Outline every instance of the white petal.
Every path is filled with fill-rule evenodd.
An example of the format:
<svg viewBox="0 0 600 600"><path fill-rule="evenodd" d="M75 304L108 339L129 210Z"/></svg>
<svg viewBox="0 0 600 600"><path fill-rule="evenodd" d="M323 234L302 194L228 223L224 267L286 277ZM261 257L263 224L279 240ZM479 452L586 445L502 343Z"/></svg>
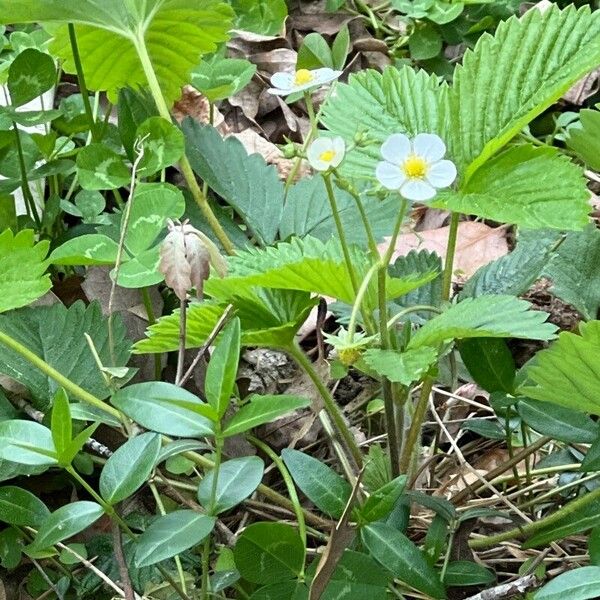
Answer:
<svg viewBox="0 0 600 600"><path fill-rule="evenodd" d="M273 95L282 96L286 96L294 92L296 90L290 89L291 90L285 89L273 88L269 88L268 87L267 92Z"/></svg>
<svg viewBox="0 0 600 600"><path fill-rule="evenodd" d="M387 161L396 164L401 164L411 152L411 144L409 138L403 134L393 134L384 142L381 148L381 156Z"/></svg>
<svg viewBox="0 0 600 600"><path fill-rule="evenodd" d="M283 72L277 72L272 76L270 81L274 88L282 90L291 90L294 86L294 79L295 75L293 73Z"/></svg>
<svg viewBox="0 0 600 600"><path fill-rule="evenodd" d="M445 188L452 184L456 178L457 174L456 167L452 161L448 160L441 160L431 165L426 175L426 181L436 188Z"/></svg>
<svg viewBox="0 0 600 600"><path fill-rule="evenodd" d="M431 163L442 159L446 152L446 146L440 137L434 134L420 133L412 140L412 147L415 154L424 158L427 162Z"/></svg>
<svg viewBox="0 0 600 600"><path fill-rule="evenodd" d="M410 179L401 186L400 193L406 199L414 201L423 201L432 199L436 194L436 189L424 181L419 179Z"/></svg>
<svg viewBox="0 0 600 600"><path fill-rule="evenodd" d="M393 190L399 189L406 181L406 177L403 171L398 166L386 161L382 161L377 164L376 171L376 177L381 184L388 189Z"/></svg>
<svg viewBox="0 0 600 600"><path fill-rule="evenodd" d="M332 142L330 138L324 137L320 137L312 142L307 150L307 158L312 167L319 170L323 170L316 165L318 164L325 163L319 158L323 153L332 150Z"/></svg>
<svg viewBox="0 0 600 600"><path fill-rule="evenodd" d="M331 138L332 144L332 149L336 151L337 154L344 154L346 148L345 143L342 137L336 136L338 137L335 137Z"/></svg>
<svg viewBox="0 0 600 600"><path fill-rule="evenodd" d="M320 159L317 159L313 160L309 160L311 166L314 170L322 172L327 171L332 165L332 163L324 161Z"/></svg>
<svg viewBox="0 0 600 600"><path fill-rule="evenodd" d="M320 85L333 81L337 79L342 75L342 71L337 71L330 68L318 68L320 69L311 70L311 72L315 78L315 82Z"/></svg>

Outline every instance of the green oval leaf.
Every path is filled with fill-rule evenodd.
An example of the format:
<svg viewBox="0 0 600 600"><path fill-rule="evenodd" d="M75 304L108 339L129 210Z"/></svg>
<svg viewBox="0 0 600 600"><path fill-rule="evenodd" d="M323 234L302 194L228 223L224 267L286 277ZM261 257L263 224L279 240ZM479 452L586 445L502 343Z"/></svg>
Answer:
<svg viewBox="0 0 600 600"><path fill-rule="evenodd" d="M79 501L63 506L51 514L44 522L39 529L32 546L37 550L45 549L82 531L88 527L103 515L103 509L99 504L87 501Z"/></svg>
<svg viewBox="0 0 600 600"><path fill-rule="evenodd" d="M600 595L600 567L592 566L587 566L574 569L560 575L551 581L542 588L533 596L533 600L562 600L566 598L569 600L585 600L596 598Z"/></svg>
<svg viewBox="0 0 600 600"><path fill-rule="evenodd" d="M210 534L214 526L215 518L189 510L179 510L156 519L137 540L137 546L135 554L135 563L138 568L152 565L174 556L200 543L206 536Z"/></svg>
<svg viewBox="0 0 600 600"><path fill-rule="evenodd" d="M349 483L329 467L320 461L304 453L291 449L284 449L281 455L295 483L302 491L320 510L334 518L340 518L350 497L352 489Z"/></svg>
<svg viewBox="0 0 600 600"><path fill-rule="evenodd" d="M39 527L51 513L43 502L36 496L27 490L14 486L5 486L0 489L0 520L11 525L22 526Z"/></svg>
<svg viewBox="0 0 600 600"><path fill-rule="evenodd" d="M213 435L212 425L209 420L188 409L178 406L175 402L180 401L198 405L205 405L197 396L175 385L164 382L145 382L125 387L115 393L111 401L113 405L144 427L159 433L181 437L201 437Z"/></svg>
<svg viewBox="0 0 600 600"><path fill-rule="evenodd" d="M99 486L101 496L110 504L115 504L129 497L147 481L156 463L161 446L161 437L154 433L145 433L129 440L115 451L105 464L100 477Z"/></svg>
<svg viewBox="0 0 600 600"><path fill-rule="evenodd" d="M496 578L493 572L486 568L472 561L456 561L448 563L444 578L444 584L451 587L456 587L482 585L488 585L494 583Z"/></svg>
<svg viewBox="0 0 600 600"><path fill-rule="evenodd" d="M361 531L361 538L373 557L396 577L415 589L439 600L446 598L445 590L438 574L428 562L420 550L405 536L394 528L384 523L373 523L364 527Z"/></svg>
<svg viewBox="0 0 600 600"><path fill-rule="evenodd" d="M112 190L126 185L130 182L131 176L130 171L122 157L106 146L99 143L92 143L80 150L76 160L79 182L84 189L91 190Z"/></svg>
<svg viewBox="0 0 600 600"><path fill-rule="evenodd" d="M406 475L400 475L370 495L364 504L360 511L361 516L366 520L370 522L376 521L384 518L389 514L402 494L406 484Z"/></svg>
<svg viewBox="0 0 600 600"><path fill-rule="evenodd" d="M264 469L264 462L257 456L248 456L227 461L220 466L217 481L214 505L211 506L211 500L215 471L211 470L201 481L198 488L198 500L210 513L215 515L230 509L249 497L256 489L262 480Z"/></svg>
<svg viewBox="0 0 600 600"><path fill-rule="evenodd" d="M238 540L234 550L235 564L243 578L254 583L267 584L284 581L297 577L304 565L304 549L302 541L298 533L294 527L283 523L254 523L246 528Z"/></svg>
<svg viewBox="0 0 600 600"><path fill-rule="evenodd" d="M49 465L56 464L56 453L52 439L52 435L49 429L36 422L24 420L11 420L0 423L0 458L20 464L31 465Z"/></svg>

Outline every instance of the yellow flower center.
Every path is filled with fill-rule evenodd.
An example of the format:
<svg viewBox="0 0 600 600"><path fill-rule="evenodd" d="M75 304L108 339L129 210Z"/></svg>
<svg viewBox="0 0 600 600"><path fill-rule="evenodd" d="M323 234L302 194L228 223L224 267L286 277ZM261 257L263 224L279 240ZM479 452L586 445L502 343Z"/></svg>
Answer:
<svg viewBox="0 0 600 600"><path fill-rule="evenodd" d="M422 179L425 177L427 170L427 162L423 158L416 155L412 154L405 160L401 167L405 174L409 178L418 179Z"/></svg>
<svg viewBox="0 0 600 600"><path fill-rule="evenodd" d="M322 152L319 156L320 160L328 163L332 161L335 157L337 153L333 150L329 150Z"/></svg>
<svg viewBox="0 0 600 600"><path fill-rule="evenodd" d="M303 85L310 83L314 80L314 76L309 69L301 69L296 72L295 77L294 83L298 86Z"/></svg>

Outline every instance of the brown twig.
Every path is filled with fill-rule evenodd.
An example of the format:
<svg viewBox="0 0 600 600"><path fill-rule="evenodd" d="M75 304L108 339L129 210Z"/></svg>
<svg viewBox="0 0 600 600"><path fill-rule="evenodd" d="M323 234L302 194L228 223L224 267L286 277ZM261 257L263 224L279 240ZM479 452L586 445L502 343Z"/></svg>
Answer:
<svg viewBox="0 0 600 600"><path fill-rule="evenodd" d="M537 578L534 574L530 574L508 583L499 585L495 587L481 592L466 599L467 600L499 600L513 597L518 594L522 594L538 586L539 582Z"/></svg>
<svg viewBox="0 0 600 600"><path fill-rule="evenodd" d="M115 559L119 568L120 582L123 587L124 596L126 600L135 600L135 595L129 574L127 565L123 551L121 531L118 523L114 521L112 526L113 542L113 547Z"/></svg>

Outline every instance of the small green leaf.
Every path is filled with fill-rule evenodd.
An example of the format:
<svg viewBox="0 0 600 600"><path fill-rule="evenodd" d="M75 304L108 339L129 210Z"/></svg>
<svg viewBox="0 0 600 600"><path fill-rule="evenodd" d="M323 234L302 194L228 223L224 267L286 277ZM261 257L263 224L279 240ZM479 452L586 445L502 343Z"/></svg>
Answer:
<svg viewBox="0 0 600 600"><path fill-rule="evenodd" d="M176 385L164 382L145 382L125 387L116 392L110 401L113 405L144 427L160 433L182 437L201 437L213 435L211 422L196 413L176 405L177 400L200 405L204 403L196 396Z"/></svg>
<svg viewBox="0 0 600 600"><path fill-rule="evenodd" d="M49 243L45 241L35 244L33 230L23 230L15 235L8 229L0 234L0 271L3 275L0 279L0 313L27 305L44 295L52 286L49 274L44 275L47 267L45 260L48 251Z"/></svg>
<svg viewBox="0 0 600 600"><path fill-rule="evenodd" d="M461 341L458 346L461 357L470 374L478 385L488 392L502 391L513 394L516 371L513 357L505 341L498 338L474 338Z"/></svg>
<svg viewBox="0 0 600 600"><path fill-rule="evenodd" d="M136 137L144 151L138 166L138 172L141 177L147 177L167 167L175 164L183 155L185 143L181 130L175 125L163 118L154 116L146 120L137 128Z"/></svg>
<svg viewBox="0 0 600 600"><path fill-rule="evenodd" d="M71 442L72 436L72 423L68 398L65 390L59 387L54 396L52 405L51 426L51 432L58 459L60 463L64 463L64 454Z"/></svg>
<svg viewBox="0 0 600 600"><path fill-rule="evenodd" d="M329 46L321 34L313 32L305 36L298 51L296 69L314 69L323 67L334 68L332 52Z"/></svg>
<svg viewBox="0 0 600 600"><path fill-rule="evenodd" d="M600 470L600 438L597 438L592 444L585 455L581 465L580 470L584 472L596 471Z"/></svg>
<svg viewBox="0 0 600 600"><path fill-rule="evenodd" d="M55 544L73 536L82 531L91 525L103 515L103 509L99 504L87 501L78 501L66 505L60 508L47 517L40 527L32 545L35 550L40 550L48 548Z"/></svg>
<svg viewBox="0 0 600 600"><path fill-rule="evenodd" d="M0 459L6 460L25 465L52 465L57 463L56 454L50 430L37 422L22 420L8 420L0 423Z"/></svg>
<svg viewBox="0 0 600 600"><path fill-rule="evenodd" d="M450 587L456 587L482 585L488 585L494 583L496 578L493 572L474 562L468 561L453 561L448 563L444 577L444 584Z"/></svg>
<svg viewBox="0 0 600 600"><path fill-rule="evenodd" d="M362 358L369 367L377 374L385 377L389 380L407 386L416 381L426 374L430 367L435 361L437 357L437 351L433 347L423 346L423 347L412 349L402 352L391 350L373 349L369 349L364 353Z"/></svg>
<svg viewBox="0 0 600 600"><path fill-rule="evenodd" d="M108 237L102 234L85 234L71 239L56 248L49 257L49 261L53 264L64 265L111 265L115 263L118 253L118 244Z"/></svg>
<svg viewBox="0 0 600 600"><path fill-rule="evenodd" d="M21 526L25 526L37 528L49 517L50 512L44 503L36 496L30 492L22 488L14 486L6 486L0 488L0 520L10 525Z"/></svg>
<svg viewBox="0 0 600 600"><path fill-rule="evenodd" d="M234 550L235 564L242 577L248 581L256 583L268 584L285 581L297 577L304 565L304 546L299 534L294 527L283 523L265 523L250 524L239 537Z"/></svg>
<svg viewBox="0 0 600 600"><path fill-rule="evenodd" d="M84 189L91 190L112 190L126 185L130 182L131 176L130 171L122 157L106 146L99 143L93 143L86 146L79 151L76 162L79 182Z"/></svg>
<svg viewBox="0 0 600 600"><path fill-rule="evenodd" d="M573 127L569 128L566 142L568 147L576 152L586 163L591 169L600 170L600 110L583 109L579 113L581 123L581 127Z"/></svg>
<svg viewBox="0 0 600 600"><path fill-rule="evenodd" d="M579 567L561 574L545 585L537 592L533 595L533 600L562 600L567 597L570 600L587 600L597 598L600 594L600 567L594 566L588 566L586 567Z"/></svg>
<svg viewBox="0 0 600 600"><path fill-rule="evenodd" d="M223 417L228 407L234 388L237 374L240 350L240 323L239 318L235 318L224 330L213 352L207 368L204 386L206 398L208 402L216 412L219 419Z"/></svg>
<svg viewBox="0 0 600 600"><path fill-rule="evenodd" d="M224 436L230 436L245 432L253 428L263 424L268 423L292 411L307 407L311 404L309 399L296 396L286 395L260 396L254 395L249 398L249 402L242 407L226 424L223 433Z"/></svg>
<svg viewBox="0 0 600 600"><path fill-rule="evenodd" d="M406 483L406 475L400 475L385 485L374 492L369 496L360 510L360 514L362 518L369 522L373 522L387 517L404 491Z"/></svg>
<svg viewBox="0 0 600 600"><path fill-rule="evenodd" d="M213 57L203 60L191 73L191 84L205 96L211 103L228 98L238 93L250 82L256 71L256 66L247 60L239 59L225 58L216 53Z"/></svg>
<svg viewBox="0 0 600 600"><path fill-rule="evenodd" d="M230 0L232 6L235 12L236 16L235 28L267 36L275 36L280 34L288 14L285 0Z"/></svg>
<svg viewBox="0 0 600 600"><path fill-rule="evenodd" d="M100 494L108 504L116 504L129 497L145 484L153 470L161 447L161 439L159 435L148 432L130 439L116 450L106 463L102 470L99 483Z"/></svg>
<svg viewBox="0 0 600 600"><path fill-rule="evenodd" d="M7 84L13 106L21 106L38 97L55 85L57 76L54 61L50 55L33 48L28 48L19 54L14 60L9 67Z"/></svg>
<svg viewBox="0 0 600 600"><path fill-rule="evenodd" d="M422 553L408 538L394 528L384 523L372 523L364 527L361 531L361 538L373 557L396 577L413 588L438 600L446 598L446 594L437 572L431 567Z"/></svg>
<svg viewBox="0 0 600 600"><path fill-rule="evenodd" d="M239 504L253 493L261 482L264 471L264 462L258 457L252 456L233 459L225 462L219 467L214 504L211 504L213 485L215 474L215 469L208 472L199 484L197 496L200 503L211 515L216 515L226 511Z"/></svg>
<svg viewBox="0 0 600 600"><path fill-rule="evenodd" d="M333 64L333 68L339 70L343 70L347 59L350 47L350 35L348 25L344 24L340 29L333 42L331 49L331 53Z"/></svg>
<svg viewBox="0 0 600 600"><path fill-rule="evenodd" d="M281 454L283 460L296 484L305 495L323 512L336 519L340 518L351 495L351 487L349 483L329 467L320 461L304 453L291 449L284 449Z"/></svg>
<svg viewBox="0 0 600 600"><path fill-rule="evenodd" d="M436 57L442 49L442 38L437 28L433 24L423 23L415 28L409 39L409 49L411 56L414 60L424 60Z"/></svg>
<svg viewBox="0 0 600 600"><path fill-rule="evenodd" d="M138 568L153 565L176 555L199 544L214 528L215 518L189 510L178 510L156 519L137 540L135 555L135 563Z"/></svg>

